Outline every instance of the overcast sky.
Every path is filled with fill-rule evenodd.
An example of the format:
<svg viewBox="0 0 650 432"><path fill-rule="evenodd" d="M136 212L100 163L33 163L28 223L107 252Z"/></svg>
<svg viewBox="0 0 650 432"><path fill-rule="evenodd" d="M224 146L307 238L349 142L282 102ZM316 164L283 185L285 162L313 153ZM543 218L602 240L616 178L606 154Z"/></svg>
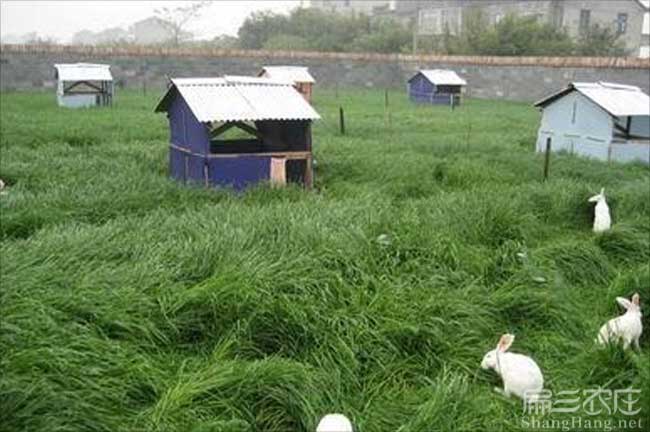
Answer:
<svg viewBox="0 0 650 432"><path fill-rule="evenodd" d="M115 1L50 1L0 0L0 33L4 40L8 35L12 36L35 32L42 36L50 36L63 43L68 42L73 34L84 29L91 30L96 32L111 27L127 27L134 22L153 15L155 9L162 6L173 7L188 3L183 1L135 1L131 0ZM217 0L204 10L203 16L192 23L189 30L194 32L198 38L205 39L222 34L235 35L243 20L253 11L269 9L276 12L285 13L301 5L301 0ZM648 32L649 20L646 16L645 31ZM647 4L650 0L642 0Z"/></svg>
<svg viewBox="0 0 650 432"><path fill-rule="evenodd" d="M32 1L0 0L0 32L2 36L13 35L35 32L42 36L51 36L62 42L68 42L73 34L84 29L98 31L112 27L127 27L134 22L154 15L154 10L163 6L174 7L188 3L183 1ZM243 21L252 11L269 9L278 12L287 12L301 4L300 0L259 0L255 1L219 0L204 9L202 17L193 22L189 27L199 38L210 38L220 34L235 34Z"/></svg>

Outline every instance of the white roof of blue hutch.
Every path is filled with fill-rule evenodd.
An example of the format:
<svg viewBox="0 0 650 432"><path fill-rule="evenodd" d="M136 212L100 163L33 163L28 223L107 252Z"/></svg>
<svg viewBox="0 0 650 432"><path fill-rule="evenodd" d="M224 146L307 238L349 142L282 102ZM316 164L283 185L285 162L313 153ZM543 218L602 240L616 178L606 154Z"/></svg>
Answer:
<svg viewBox="0 0 650 432"><path fill-rule="evenodd" d="M467 85L467 82L459 76L456 72L451 70L435 69L422 69L417 72L411 79L419 74L423 75L432 83L436 85L444 85L463 86Z"/></svg>
<svg viewBox="0 0 650 432"><path fill-rule="evenodd" d="M172 99L171 95L177 90L200 122L223 122L246 121L279 120L313 120L320 119L319 115L294 87L292 82L274 79L232 76L225 76L221 78L182 78L170 79L172 84L156 108L156 112L165 111Z"/></svg>

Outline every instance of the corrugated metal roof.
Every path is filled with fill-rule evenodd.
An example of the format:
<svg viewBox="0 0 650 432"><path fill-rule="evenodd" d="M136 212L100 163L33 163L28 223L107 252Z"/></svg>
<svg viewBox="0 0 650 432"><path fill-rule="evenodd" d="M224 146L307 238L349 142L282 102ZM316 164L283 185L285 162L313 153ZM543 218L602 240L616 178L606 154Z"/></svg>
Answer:
<svg viewBox="0 0 650 432"><path fill-rule="evenodd" d="M79 63L73 64L55 64L56 76L60 81L112 81L112 76L110 72L110 65L101 64Z"/></svg>
<svg viewBox="0 0 650 432"><path fill-rule="evenodd" d="M225 75L224 78L227 83L248 84L275 85L293 85L294 83L292 80L281 78L255 77L245 76Z"/></svg>
<svg viewBox="0 0 650 432"><path fill-rule="evenodd" d="M315 83L315 80L309 72L308 67L296 66L264 66L261 73L270 78L275 79L289 80L294 83Z"/></svg>
<svg viewBox="0 0 650 432"><path fill-rule="evenodd" d="M455 71L449 70L434 69L432 70L420 70L414 77L421 73L431 82L437 85L458 85L462 86L467 85L467 82L459 76L457 74Z"/></svg>
<svg viewBox="0 0 650 432"><path fill-rule="evenodd" d="M571 84L566 88L539 101L534 105L540 107L544 107L552 103L556 100L573 91L577 91L595 103L611 115L616 117L623 116L650 116L650 97L646 94L638 87L621 84L604 82L588 83L571 83Z"/></svg>
<svg viewBox="0 0 650 432"><path fill-rule="evenodd" d="M293 87L291 83L285 81L271 80L264 78L238 77L226 77L220 78L195 78L171 79L172 85L156 108L155 112L166 111L171 99L170 94L177 89L199 121L205 122L251 121L270 120L313 120L321 118L318 114Z"/></svg>

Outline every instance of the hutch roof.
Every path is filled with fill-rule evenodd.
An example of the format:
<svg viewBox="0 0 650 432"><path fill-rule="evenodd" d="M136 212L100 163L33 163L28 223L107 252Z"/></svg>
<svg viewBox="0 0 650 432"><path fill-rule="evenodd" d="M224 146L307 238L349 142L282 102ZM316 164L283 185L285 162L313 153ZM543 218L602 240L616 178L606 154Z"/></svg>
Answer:
<svg viewBox="0 0 650 432"><path fill-rule="evenodd" d="M231 76L225 76L221 78L183 78L171 79L171 85L155 109L156 112L166 111L173 98L173 94L179 93L200 122L224 122L247 121L280 120L315 120L321 118L318 114L291 85L289 81L258 78Z"/></svg>
<svg viewBox="0 0 650 432"><path fill-rule="evenodd" d="M446 85L463 86L467 85L467 82L459 76L455 72L451 70L433 69L423 69L418 71L409 81L419 74L425 75L425 78L434 84L439 85Z"/></svg>
<svg viewBox="0 0 650 432"><path fill-rule="evenodd" d="M589 83L581 83L577 82L571 84L566 88L543 99L535 103L535 106L544 108L557 100L574 91L576 91L583 95L614 117L627 116L650 116L650 97L646 94L638 87L614 83L603 82Z"/></svg>
<svg viewBox="0 0 650 432"><path fill-rule="evenodd" d="M113 79L110 70L110 65L85 63L75 63L73 64L55 64L56 76L60 81L112 81Z"/></svg>
<svg viewBox="0 0 650 432"><path fill-rule="evenodd" d="M276 79L281 79L290 81L294 83L315 83L315 80L309 72L307 67L299 66L266 66L262 68L262 72L266 74L269 78Z"/></svg>

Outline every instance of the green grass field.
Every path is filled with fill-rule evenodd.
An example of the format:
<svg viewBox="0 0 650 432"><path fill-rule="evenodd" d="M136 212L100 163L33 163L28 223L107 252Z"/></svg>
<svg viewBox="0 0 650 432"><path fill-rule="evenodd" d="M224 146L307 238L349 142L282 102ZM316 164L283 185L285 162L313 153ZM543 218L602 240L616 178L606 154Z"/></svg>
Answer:
<svg viewBox="0 0 650 432"><path fill-rule="evenodd" d="M399 432L525 430L522 402L496 394L499 377L478 367L483 356L506 331L517 335L512 351L531 355L544 371L546 388L554 392L581 389L642 389L635 416L577 414L586 420L647 422L650 411L650 321L641 340L642 353L593 345L599 326L621 312L613 298L639 292L643 303L650 301L650 176L647 166L602 163L563 155L552 156L549 182L542 182L542 157L533 152L539 115L529 104L473 100L454 112L445 107L410 106L401 90L390 93L392 130L385 126L383 91L341 90L339 95L317 88L314 104L324 119L314 126L315 190L255 188L242 195L178 184L167 177L168 135L166 116L151 112L160 94L118 93L114 108L74 111L56 107L53 93L1 94L1 177L9 186L1 197L0 386L0 429L8 431L313 431L322 414L341 411L352 418L357 432ZM605 186L614 222L613 230L599 237L591 233L592 209L586 200ZM347 136L338 134L338 105L346 107ZM542 418L567 420L571 414L555 414ZM390 241L376 241L384 233Z"/></svg>

